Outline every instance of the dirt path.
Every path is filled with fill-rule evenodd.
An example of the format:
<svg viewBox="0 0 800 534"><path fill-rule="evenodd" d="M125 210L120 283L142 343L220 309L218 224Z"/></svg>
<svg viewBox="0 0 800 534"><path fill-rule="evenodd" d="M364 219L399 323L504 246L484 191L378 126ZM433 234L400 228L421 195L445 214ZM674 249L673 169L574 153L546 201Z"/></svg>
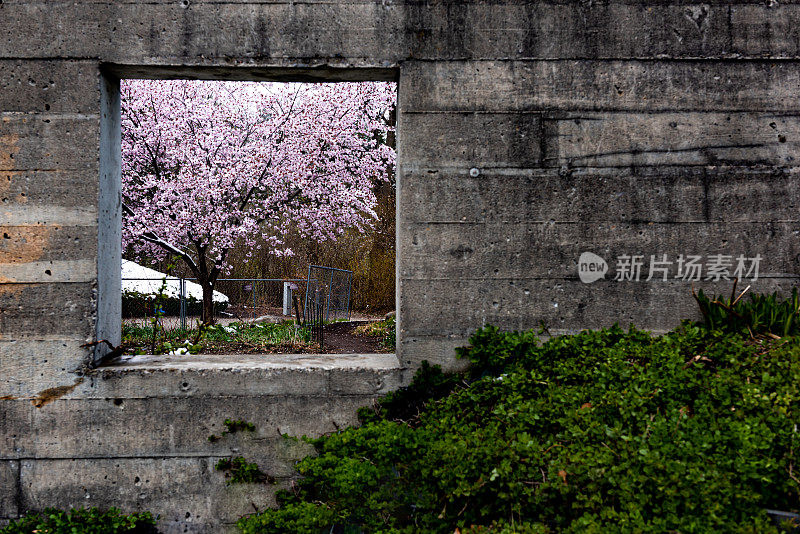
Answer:
<svg viewBox="0 0 800 534"><path fill-rule="evenodd" d="M351 321L347 322L333 323L325 326L324 333L324 346L323 350L325 353L346 354L388 352L381 344L381 339L373 337L355 335L354 331L356 327L363 324L367 324L368 321Z"/></svg>

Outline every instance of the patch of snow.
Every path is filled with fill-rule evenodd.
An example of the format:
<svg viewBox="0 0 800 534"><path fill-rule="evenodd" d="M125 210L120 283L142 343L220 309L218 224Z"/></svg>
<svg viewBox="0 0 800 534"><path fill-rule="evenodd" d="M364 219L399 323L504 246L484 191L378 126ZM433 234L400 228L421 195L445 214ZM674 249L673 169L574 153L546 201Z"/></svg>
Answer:
<svg viewBox="0 0 800 534"><path fill-rule="evenodd" d="M155 295L159 292L166 274L140 265L134 262L122 259L122 291L136 292L147 295ZM167 277L164 293L167 297L179 298L180 291L178 278ZM186 281L186 298L192 298L202 301L202 287L197 283ZM229 297L217 291L213 291L213 301L217 303L228 303Z"/></svg>

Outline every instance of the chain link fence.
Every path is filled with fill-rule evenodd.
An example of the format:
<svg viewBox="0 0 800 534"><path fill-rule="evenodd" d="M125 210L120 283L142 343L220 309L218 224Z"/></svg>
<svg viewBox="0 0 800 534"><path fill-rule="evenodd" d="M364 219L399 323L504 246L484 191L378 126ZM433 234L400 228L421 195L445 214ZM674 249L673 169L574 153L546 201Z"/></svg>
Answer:
<svg viewBox="0 0 800 534"><path fill-rule="evenodd" d="M350 301L353 273L352 271L314 265L309 266L305 297L306 308L310 308L312 303L316 306L321 307L324 321L329 322L335 320L350 320Z"/></svg>
<svg viewBox="0 0 800 534"><path fill-rule="evenodd" d="M309 325L350 318L350 295L353 272L318 266L309 266L309 279L262 279L250 278L220 279L216 282L213 296L215 321L221 323L238 321L273 323L298 320ZM164 277L158 278L132 278L122 277L122 316L124 322L145 323L157 313L162 317L161 322L165 328L184 328L193 326L202 316L202 288L191 278Z"/></svg>
<svg viewBox="0 0 800 534"><path fill-rule="evenodd" d="M213 299L215 321L221 323L238 321L249 322L279 322L296 319L297 315L293 305L293 297L297 296L302 307L306 279L219 279L215 285ZM158 312L162 317L162 324L167 328L185 328L196 323L202 316L202 288L191 278L163 277L159 279L149 278L122 278L122 319L127 322L146 321ZM160 292L162 298L156 298Z"/></svg>

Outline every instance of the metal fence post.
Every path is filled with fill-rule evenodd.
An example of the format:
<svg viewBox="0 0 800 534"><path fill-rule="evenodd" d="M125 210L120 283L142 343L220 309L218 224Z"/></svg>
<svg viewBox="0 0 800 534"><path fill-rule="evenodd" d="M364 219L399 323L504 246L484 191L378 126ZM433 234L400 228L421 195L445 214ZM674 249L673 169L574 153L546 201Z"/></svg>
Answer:
<svg viewBox="0 0 800 534"><path fill-rule="evenodd" d="M304 319L306 319L306 311L308 307L309 300L309 296L311 281L312 265L309 265L306 286L304 310Z"/></svg>
<svg viewBox="0 0 800 534"><path fill-rule="evenodd" d="M353 274L351 272L348 277L347 296L347 314L348 312L347 320L350 321L351 317L351 309L350 302L352 282L352 278Z"/></svg>
<svg viewBox="0 0 800 534"><path fill-rule="evenodd" d="M179 280L179 307L180 325L181 329L185 330L187 326L186 324L187 320L186 300L185 297L186 283L185 279L181 277Z"/></svg>
<svg viewBox="0 0 800 534"><path fill-rule="evenodd" d="M291 315L292 290L290 282L283 282L283 316Z"/></svg>
<svg viewBox="0 0 800 534"><path fill-rule="evenodd" d="M327 286L327 300L326 305L325 320L328 321L330 320L329 316L330 310L330 305L332 292L333 278L333 274L331 271L329 274L329 278Z"/></svg>

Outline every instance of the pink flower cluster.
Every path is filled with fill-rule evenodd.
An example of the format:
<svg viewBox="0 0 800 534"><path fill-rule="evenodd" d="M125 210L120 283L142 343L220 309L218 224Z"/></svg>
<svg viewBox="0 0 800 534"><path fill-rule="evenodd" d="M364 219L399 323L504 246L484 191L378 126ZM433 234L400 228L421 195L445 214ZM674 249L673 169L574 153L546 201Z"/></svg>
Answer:
<svg viewBox="0 0 800 534"><path fill-rule="evenodd" d="M173 81L125 80L122 86L122 113L123 247L130 245L141 255L160 257L169 252L183 257L194 271L204 270L206 274L224 269L227 251L238 242L252 248L264 242L275 255L292 255L280 237L291 228L314 240L334 239L347 228L364 229L375 216L374 182L386 179L395 162L395 151L384 142L393 127L387 119L396 101L396 84L377 82L364 83L292 84L179 80Z"/></svg>

